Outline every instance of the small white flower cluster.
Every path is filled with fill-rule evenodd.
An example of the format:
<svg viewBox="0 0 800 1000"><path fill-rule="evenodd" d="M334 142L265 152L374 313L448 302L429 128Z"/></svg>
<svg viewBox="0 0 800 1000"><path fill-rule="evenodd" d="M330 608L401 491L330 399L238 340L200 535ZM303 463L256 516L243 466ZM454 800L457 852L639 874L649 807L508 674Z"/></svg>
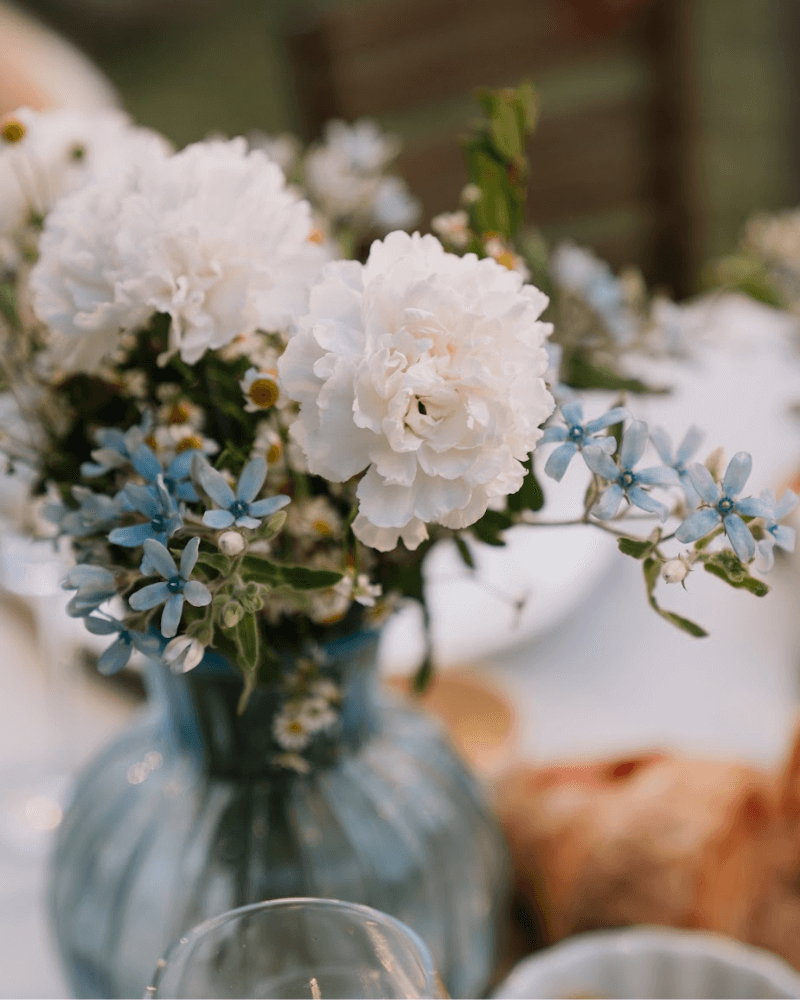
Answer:
<svg viewBox="0 0 800 1000"><path fill-rule="evenodd" d="M285 752L273 758L273 763L280 767L288 768L307 774L308 762L299 754L308 748L316 735L329 732L339 723L340 713L337 707L342 699L341 689L331 679L320 677L311 682L305 689L290 697L275 715L272 724L272 734L275 741ZM300 681L296 678L287 678L287 686L291 687L293 680Z"/></svg>
<svg viewBox="0 0 800 1000"><path fill-rule="evenodd" d="M383 233L414 225L420 214L420 205L400 178L386 175L386 170L399 153L400 145L396 138L382 133L372 121L362 119L351 125L339 120L330 121L326 126L324 141L308 153L304 165L305 181L311 200L327 218L337 223L345 223L359 227L373 227Z"/></svg>

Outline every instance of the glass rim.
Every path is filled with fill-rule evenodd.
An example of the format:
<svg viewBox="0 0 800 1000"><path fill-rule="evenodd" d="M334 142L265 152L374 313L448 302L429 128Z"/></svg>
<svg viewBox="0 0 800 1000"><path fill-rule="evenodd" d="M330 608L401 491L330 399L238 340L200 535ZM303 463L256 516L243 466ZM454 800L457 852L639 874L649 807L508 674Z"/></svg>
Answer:
<svg viewBox="0 0 800 1000"><path fill-rule="evenodd" d="M246 915L260 911L276 911L288 906L300 904L318 909L345 910L362 918L366 917L393 928L411 939L418 952L426 981L439 983L439 975L427 945L415 931L401 920L365 904L323 897L282 897L260 901L229 910L208 919L190 929L172 942L157 963L142 1000L147 1000L156 996L159 983L170 962L181 952L192 946L199 938L221 926Z"/></svg>

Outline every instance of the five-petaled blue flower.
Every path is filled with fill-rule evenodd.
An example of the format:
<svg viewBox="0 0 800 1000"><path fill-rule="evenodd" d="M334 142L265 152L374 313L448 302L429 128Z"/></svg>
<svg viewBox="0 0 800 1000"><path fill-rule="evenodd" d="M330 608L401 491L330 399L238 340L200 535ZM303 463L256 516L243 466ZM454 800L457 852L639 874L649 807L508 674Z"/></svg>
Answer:
<svg viewBox="0 0 800 1000"><path fill-rule="evenodd" d="M71 490L72 495L81 504L77 510L72 510L61 504L45 505L44 516L59 526L59 534L65 534L78 538L87 537L94 534L108 532L120 519L122 512L129 508L122 492L113 497L97 494L83 487L73 486Z"/></svg>
<svg viewBox="0 0 800 1000"><path fill-rule="evenodd" d="M165 487L170 494L180 500L196 502L199 498L193 485L189 479L195 454L201 454L197 449L188 449L179 453L165 470L153 450L146 444L142 443L132 455L131 462L136 471L148 482L155 484L162 475Z"/></svg>
<svg viewBox="0 0 800 1000"><path fill-rule="evenodd" d="M798 506L800 499L792 490L786 490L780 500L776 502L775 496L772 490L767 489L761 492L761 499L771 507L771 515L763 520L764 536L756 545L756 565L760 572L769 572L774 564L774 547L776 546L790 552L794 551L796 529L778 523Z"/></svg>
<svg viewBox="0 0 800 1000"><path fill-rule="evenodd" d="M179 570L167 548L159 542L151 538L143 541L146 563L164 578L165 582L148 585L130 596L129 603L134 610L148 610L166 601L162 615L160 628L163 636L171 638L176 635L182 612L184 599L196 607L207 606L213 598L205 584L189 579L198 557L200 540L196 535L187 544L182 554Z"/></svg>
<svg viewBox="0 0 800 1000"><path fill-rule="evenodd" d="M148 657L156 657L160 655L161 643L158 637L135 631L126 629L123 623L112 617L104 618L90 616L83 619L88 631L98 635L109 635L117 633L118 637L100 656L97 662L97 668L103 674L108 675L116 673L126 665L134 647Z"/></svg>
<svg viewBox="0 0 800 1000"><path fill-rule="evenodd" d="M242 470L235 495L223 476L206 462L198 459L195 465L195 476L206 493L221 509L206 511L203 516L203 523L215 529L224 529L234 525L253 529L259 526L263 518L271 515L290 502L289 498L283 495L252 502L259 492L266 478L267 464L263 457L256 457L247 463Z"/></svg>
<svg viewBox="0 0 800 1000"><path fill-rule="evenodd" d="M608 435L597 437L598 432L624 420L628 415L628 411L622 407L616 407L599 417L584 424L582 403L576 401L561 404L560 409L567 426L551 426L545 429L540 444L546 444L552 442L564 442L553 451L546 462L544 470L546 474L557 481L561 480L574 455L588 445L597 446L609 455L616 449L616 439Z"/></svg>
<svg viewBox="0 0 800 1000"><path fill-rule="evenodd" d="M95 433L95 438L100 447L91 452L94 463L86 462L82 463L80 471L83 478L92 478L101 476L116 468L120 468L132 461L133 454L150 432L152 425L152 415L145 414L140 424L123 432L116 428L100 428Z"/></svg>
<svg viewBox="0 0 800 1000"><path fill-rule="evenodd" d="M704 432L695 426L691 426L684 437L677 449L673 453L671 438L663 428L656 428L649 433L651 439L665 465L674 469L678 474L687 502L692 509L700 506L700 497L695 489L687 468L688 461L699 447L705 436Z"/></svg>
<svg viewBox="0 0 800 1000"><path fill-rule="evenodd" d="M113 598L116 594L115 577L108 569L84 563L76 565L70 569L62 585L64 590L76 590L76 594L69 601L66 610L71 617L82 617L97 609L100 605Z"/></svg>
<svg viewBox="0 0 800 1000"><path fill-rule="evenodd" d="M183 525L183 520L177 510L174 499L166 489L163 479L159 473L156 479L156 497L149 488L133 484L126 486L122 492L133 509L145 515L149 520L144 523L113 529L108 536L111 543L126 547L135 547L143 544L146 539L155 539L165 545L168 539Z"/></svg>
<svg viewBox="0 0 800 1000"><path fill-rule="evenodd" d="M772 512L770 505L762 499L750 497L735 500L748 479L752 466L752 458L747 452L739 452L729 461L720 490L707 468L699 463L694 463L687 468L694 486L706 506L684 520L674 534L679 541L686 543L694 541L708 534L721 523L736 554L744 563L753 559L755 552L755 541L750 531L740 515L755 517L771 518Z"/></svg>
<svg viewBox="0 0 800 1000"><path fill-rule="evenodd" d="M661 466L653 467L634 472L632 467L642 458L648 442L648 427L644 421L633 421L623 435L618 466L602 448L592 445L584 449L583 456L588 467L599 476L611 482L590 512L600 519L607 520L614 517L624 496L632 504L659 517L664 522L670 512L667 506L649 495L642 486L670 486L679 484L678 474L674 469Z"/></svg>

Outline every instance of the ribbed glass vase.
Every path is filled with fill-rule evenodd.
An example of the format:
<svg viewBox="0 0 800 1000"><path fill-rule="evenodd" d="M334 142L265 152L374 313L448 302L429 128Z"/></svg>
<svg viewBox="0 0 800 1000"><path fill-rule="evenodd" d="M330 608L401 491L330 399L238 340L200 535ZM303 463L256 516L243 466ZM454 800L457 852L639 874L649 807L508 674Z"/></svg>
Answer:
<svg viewBox="0 0 800 1000"><path fill-rule="evenodd" d="M141 997L157 960L171 941L206 919L247 904L282 897L324 897L363 903L396 917L421 935L452 997L481 996L490 979L508 906L508 865L505 842L480 789L433 720L387 693L376 677L377 633L362 632L327 646L327 656L342 667L341 725L328 757L305 775L274 770L271 728L276 708L274 693L258 688L242 716L236 710L242 681L222 659L209 660L188 674L175 676L156 663L151 666L151 705L143 717L104 751L81 775L59 834L52 864L51 913L64 969L78 997Z"/></svg>

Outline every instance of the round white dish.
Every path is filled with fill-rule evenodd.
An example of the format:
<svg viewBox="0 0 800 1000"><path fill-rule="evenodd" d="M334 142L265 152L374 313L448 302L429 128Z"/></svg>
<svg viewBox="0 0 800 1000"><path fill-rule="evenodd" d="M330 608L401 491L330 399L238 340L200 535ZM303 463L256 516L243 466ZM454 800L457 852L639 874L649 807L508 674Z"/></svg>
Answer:
<svg viewBox="0 0 800 1000"><path fill-rule="evenodd" d="M569 997L640 998L779 998L800 998L800 973L772 953L709 932L679 930L660 927L633 927L615 931L593 932L568 939L519 963L493 994L493 998L565 998Z"/></svg>

